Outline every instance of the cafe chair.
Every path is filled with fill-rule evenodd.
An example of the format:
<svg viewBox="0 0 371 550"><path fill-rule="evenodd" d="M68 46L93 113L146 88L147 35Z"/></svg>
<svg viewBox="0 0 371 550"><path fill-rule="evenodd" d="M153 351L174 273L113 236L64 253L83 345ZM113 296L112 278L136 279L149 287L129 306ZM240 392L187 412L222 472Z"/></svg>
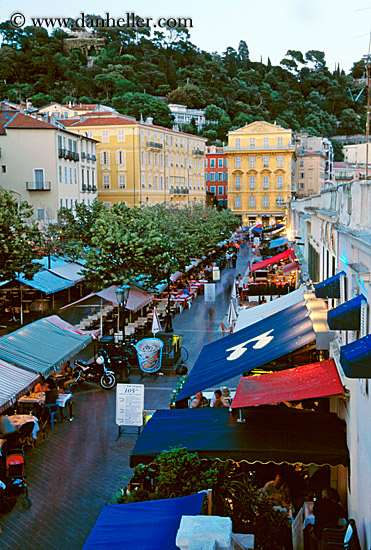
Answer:
<svg viewBox="0 0 371 550"><path fill-rule="evenodd" d="M346 526L341 526L333 528L323 528L322 543L321 550L336 550L340 549L349 550L360 550L360 546L356 529L355 521L351 518Z"/></svg>
<svg viewBox="0 0 371 550"><path fill-rule="evenodd" d="M45 402L44 407L44 408L48 410L50 414L50 418L52 429L54 426L54 419L56 413L58 416L59 423L61 423L61 419L60 408L56 403L50 404L46 404Z"/></svg>
<svg viewBox="0 0 371 550"><path fill-rule="evenodd" d="M50 441L49 429L50 417L50 413L48 409L45 409L41 415L39 427L40 427L38 434L38 440L41 441L47 440Z"/></svg>
<svg viewBox="0 0 371 550"><path fill-rule="evenodd" d="M31 446L33 449L35 446L35 441L33 435L34 425L34 421L29 421L31 422L27 422L21 426L20 425L19 432L19 440L18 442L23 451L25 446Z"/></svg>

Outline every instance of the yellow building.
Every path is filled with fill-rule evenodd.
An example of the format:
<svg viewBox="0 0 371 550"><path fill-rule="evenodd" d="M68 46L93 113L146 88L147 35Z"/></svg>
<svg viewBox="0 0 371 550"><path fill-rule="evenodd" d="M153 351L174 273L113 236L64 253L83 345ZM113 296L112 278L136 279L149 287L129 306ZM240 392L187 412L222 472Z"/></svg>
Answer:
<svg viewBox="0 0 371 550"><path fill-rule="evenodd" d="M118 202L125 202L127 206L153 205L164 202L178 207L196 203L205 203L206 198L204 153L206 139L200 137L153 125L151 118L144 122L131 121L120 115L103 117L105 116L91 117L68 126L70 130L94 138L100 142L97 147L98 165L98 198L108 206Z"/></svg>
<svg viewBox="0 0 371 550"><path fill-rule="evenodd" d="M292 130L282 128L281 126L258 121L228 133L228 146L225 150L228 156L228 206L235 214L240 216L245 226L255 223L263 223L268 226L283 219L285 215L285 207L294 189L295 149L293 142Z"/></svg>

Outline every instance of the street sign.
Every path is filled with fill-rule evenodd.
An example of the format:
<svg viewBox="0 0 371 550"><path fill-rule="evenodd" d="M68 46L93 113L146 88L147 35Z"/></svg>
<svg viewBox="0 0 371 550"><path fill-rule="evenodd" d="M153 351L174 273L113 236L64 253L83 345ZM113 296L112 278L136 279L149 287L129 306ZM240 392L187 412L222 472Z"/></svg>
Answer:
<svg viewBox="0 0 371 550"><path fill-rule="evenodd" d="M204 301L207 302L215 302L215 287L216 287L215 283L204 284Z"/></svg>
<svg viewBox="0 0 371 550"><path fill-rule="evenodd" d="M144 384L122 384L118 383L116 390L116 424L119 426L135 426L140 427L143 423L144 397Z"/></svg>
<svg viewBox="0 0 371 550"><path fill-rule="evenodd" d="M218 267L213 267L212 276L213 274L213 280L215 281L219 281L220 279L220 271Z"/></svg>

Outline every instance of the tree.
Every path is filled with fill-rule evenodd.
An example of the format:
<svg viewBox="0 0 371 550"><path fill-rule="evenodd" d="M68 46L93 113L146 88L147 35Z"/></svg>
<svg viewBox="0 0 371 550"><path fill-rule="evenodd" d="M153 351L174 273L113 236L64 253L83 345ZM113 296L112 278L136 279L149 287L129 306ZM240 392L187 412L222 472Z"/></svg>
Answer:
<svg viewBox="0 0 371 550"><path fill-rule="evenodd" d="M25 201L18 203L10 192L0 188L0 254L1 258L0 277L1 282L12 279L21 273L30 278L38 271L39 267L31 262L38 257L37 246L40 242L40 234L36 224L30 223L30 219L33 215L33 208Z"/></svg>
<svg viewBox="0 0 371 550"><path fill-rule="evenodd" d="M131 116L135 116L138 121L142 115L144 119L148 117L153 117L155 124L166 127L172 127L173 123L173 119L169 107L159 99L146 94L135 92L130 92L123 95L113 97L112 104L114 107Z"/></svg>
<svg viewBox="0 0 371 550"><path fill-rule="evenodd" d="M339 140L333 139L329 140L331 141L333 147L334 155L334 161L336 162L340 162L344 160L343 144Z"/></svg>

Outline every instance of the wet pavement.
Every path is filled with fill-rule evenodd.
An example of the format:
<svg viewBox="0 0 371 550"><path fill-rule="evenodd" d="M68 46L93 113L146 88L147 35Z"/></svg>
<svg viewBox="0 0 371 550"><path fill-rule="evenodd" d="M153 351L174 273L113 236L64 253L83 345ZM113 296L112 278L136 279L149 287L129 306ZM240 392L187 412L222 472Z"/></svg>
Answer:
<svg viewBox="0 0 371 550"><path fill-rule="evenodd" d="M137 438L136 428L124 428L124 434L117 440L118 429L115 423L115 391L106 391L94 385L87 385L74 393L74 421L55 425L50 431L50 441L37 442L35 449L26 450L27 483L32 504L29 510L23 509L21 498L11 511L2 515L0 521L2 532L0 539L0 549L5 550L81 550L103 506L111 501L117 489L126 485L132 471L129 466L129 456ZM183 334L183 343L189 352L187 366L191 368L203 346L221 337L220 324L224 317L229 304L232 285L238 273L244 274L251 249L243 248L239 253L236 269L223 269L220 281L216 283L216 303L205 303L201 294L190 308L173 318L174 333ZM178 381L178 376L145 377L141 381L139 376L131 376L131 382L145 384L145 409L167 408L173 391Z"/></svg>

